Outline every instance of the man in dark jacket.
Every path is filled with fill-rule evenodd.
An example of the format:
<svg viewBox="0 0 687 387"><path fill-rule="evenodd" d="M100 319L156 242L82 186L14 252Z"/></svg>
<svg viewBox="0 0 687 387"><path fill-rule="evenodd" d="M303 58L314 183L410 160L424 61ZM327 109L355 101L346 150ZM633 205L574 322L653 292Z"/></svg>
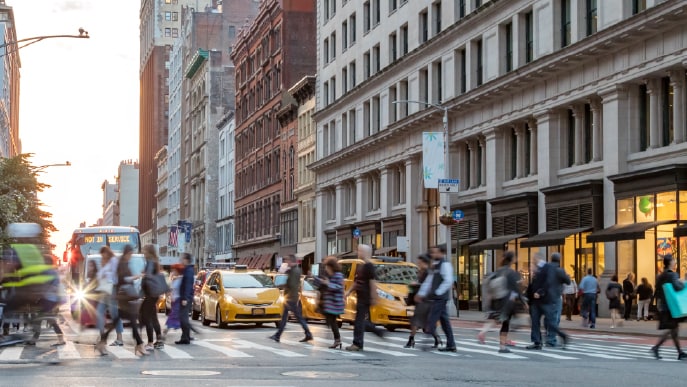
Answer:
<svg viewBox="0 0 687 387"><path fill-rule="evenodd" d="M671 254L668 254L663 257L664 270L657 279L655 294L659 317L659 329L666 329L655 346L651 349L656 359L661 359L659 352L659 347L670 337L673 341L678 353L678 360L687 360L687 353L681 351L679 336L679 324L680 320L673 318L667 304L665 294L663 288L663 284L671 283L675 291L679 291L683 290L685 286L680 280L678 275L674 271L676 263Z"/></svg>
<svg viewBox="0 0 687 387"><path fill-rule="evenodd" d="M298 266L296 256L290 255L286 258L289 265L287 281L284 290L284 301L283 305L282 318L280 322L276 333L269 337L278 343L287 323L289 312L292 312L302 327L305 333L305 337L299 342L307 342L313 340L313 337L306 322L301 313L301 307L298 303L299 299L301 283L301 270Z"/></svg>
<svg viewBox="0 0 687 387"><path fill-rule="evenodd" d="M568 335L562 332L558 327L560 315L562 308L562 284L569 284L570 280L566 273L559 266L560 258L559 254L555 253L552 256L552 263L547 263L541 255L536 255L537 265L537 271L534 276L530 287L531 301L530 312L532 321L531 326L531 339L533 344L529 345L527 349L539 350L542 349L541 327L541 318L543 315L547 334L546 344L551 347L556 346L556 335L560 336L563 341L563 347L569 340Z"/></svg>
<svg viewBox="0 0 687 387"><path fill-rule="evenodd" d="M179 316L182 333L180 340L175 342L175 344L190 344L191 339L190 334L191 327L189 319L189 314L192 306L193 298L193 287L195 274L193 265L192 264L192 256L188 253L183 253L181 257L185 268L183 272L180 288L180 305Z"/></svg>
<svg viewBox="0 0 687 387"><path fill-rule="evenodd" d="M560 261L561 257L559 253L553 253L551 256L550 269L548 275L548 282L547 286L550 297L552 308L545 316L545 321L547 332L547 338L546 345L552 347L556 345L556 336L557 332L566 341L568 336L564 334L559 330L560 319L562 311L562 293L563 285L569 285L571 282L569 275L560 267Z"/></svg>
<svg viewBox="0 0 687 387"><path fill-rule="evenodd" d="M628 274L622 285L623 289L624 309L624 317L625 321L629 321L634 298L636 297L635 294L634 273L628 273Z"/></svg>

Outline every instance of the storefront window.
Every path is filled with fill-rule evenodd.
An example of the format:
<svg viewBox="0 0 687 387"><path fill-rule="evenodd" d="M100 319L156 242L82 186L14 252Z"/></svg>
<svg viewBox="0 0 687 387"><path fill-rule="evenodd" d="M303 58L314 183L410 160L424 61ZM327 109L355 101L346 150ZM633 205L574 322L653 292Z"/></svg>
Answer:
<svg viewBox="0 0 687 387"><path fill-rule="evenodd" d="M638 196L635 201L636 207L636 219L637 223L642 222L654 221L655 217L655 202L654 195L644 195L642 196Z"/></svg>
<svg viewBox="0 0 687 387"><path fill-rule="evenodd" d="M330 254L335 254L343 252L344 251L337 251L336 240L334 235L332 234L327 234L327 253Z"/></svg>
<svg viewBox="0 0 687 387"><path fill-rule="evenodd" d="M687 191L679 191L679 219L682 220L687 220Z"/></svg>
<svg viewBox="0 0 687 387"><path fill-rule="evenodd" d="M668 224L666 225L662 225L657 227L655 247L654 277L663 270L662 260L665 255L670 254L674 257L678 257L678 249L677 240L673 235L674 224ZM638 274L644 276L639 271ZM678 268L680 263L678 262Z"/></svg>
<svg viewBox="0 0 687 387"><path fill-rule="evenodd" d="M676 195L675 191L660 193L656 195L656 221L669 220L675 220L678 218L677 214Z"/></svg>

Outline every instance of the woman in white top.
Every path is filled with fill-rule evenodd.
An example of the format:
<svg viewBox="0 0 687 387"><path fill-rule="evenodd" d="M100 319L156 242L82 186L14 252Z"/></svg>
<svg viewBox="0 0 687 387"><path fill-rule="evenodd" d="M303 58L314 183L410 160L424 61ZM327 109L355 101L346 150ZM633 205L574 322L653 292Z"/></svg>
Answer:
<svg viewBox="0 0 687 387"><path fill-rule="evenodd" d="M101 258L101 268L97 274L98 285L97 289L101 294L97 308L97 314L96 325L98 330L102 334L104 330L106 311L110 312L110 316L114 321L118 314L116 295L113 290L117 282L117 275L116 271L118 263L118 259L109 247L103 246L100 250ZM123 325L121 321L116 325L116 340L110 345L115 346L123 346L123 341L122 339Z"/></svg>

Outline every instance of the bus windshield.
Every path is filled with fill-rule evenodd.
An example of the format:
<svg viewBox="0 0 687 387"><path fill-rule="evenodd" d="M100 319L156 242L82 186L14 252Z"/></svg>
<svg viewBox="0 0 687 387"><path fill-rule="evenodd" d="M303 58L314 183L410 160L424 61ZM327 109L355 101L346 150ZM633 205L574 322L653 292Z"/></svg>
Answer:
<svg viewBox="0 0 687 387"><path fill-rule="evenodd" d="M134 248L134 252L140 252L138 233L134 232L119 232L117 233L84 233L75 235L76 241L76 245L78 245L82 255L84 257L90 254L94 254L99 253L101 247L108 246L115 252L122 252L126 245L130 245Z"/></svg>

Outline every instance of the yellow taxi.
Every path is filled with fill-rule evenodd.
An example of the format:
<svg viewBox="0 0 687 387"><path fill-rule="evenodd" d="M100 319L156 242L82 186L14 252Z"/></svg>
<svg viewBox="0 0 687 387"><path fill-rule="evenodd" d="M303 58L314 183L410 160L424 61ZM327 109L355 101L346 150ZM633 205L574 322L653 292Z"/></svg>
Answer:
<svg viewBox="0 0 687 387"><path fill-rule="evenodd" d="M308 321L311 320L323 320L326 318L317 311L319 298L319 291L313 284L313 280L309 278L303 277L301 279L301 291L299 297L299 305L301 308L303 317ZM281 287L285 286L289 274L281 273L268 273L277 287Z"/></svg>
<svg viewBox="0 0 687 387"><path fill-rule="evenodd" d="M392 331L397 328L408 328L414 311L414 306L410 306L407 301L408 293L408 285L417 281L418 269L416 265L405 261L401 258L389 257L373 257L372 262L375 267L377 282L378 303L370 307L370 321L376 325L381 325ZM365 263L360 259L343 259L339 260L344 278L344 288L346 292L354 285L356 270ZM352 292L345 300L344 314L341 315L341 320L352 324L355 318L357 299L356 292Z"/></svg>
<svg viewBox="0 0 687 387"><path fill-rule="evenodd" d="M236 323L254 323L259 326L265 323L273 322L277 327L281 318L282 308L282 302L280 292L271 279L261 271L248 271L244 265L238 265L232 270L216 270L210 273L201 291L200 300L200 318L203 325L208 326L213 321L220 327L225 327L229 324Z"/></svg>

